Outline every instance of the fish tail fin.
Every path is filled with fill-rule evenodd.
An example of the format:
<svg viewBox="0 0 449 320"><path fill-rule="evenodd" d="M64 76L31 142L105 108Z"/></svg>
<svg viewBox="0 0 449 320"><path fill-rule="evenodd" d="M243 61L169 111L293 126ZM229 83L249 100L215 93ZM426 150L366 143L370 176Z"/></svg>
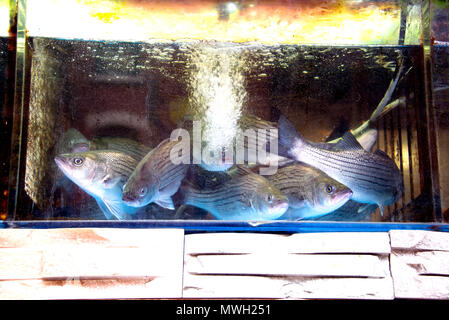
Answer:
<svg viewBox="0 0 449 320"><path fill-rule="evenodd" d="M406 104L406 97L404 96L401 97L395 100L386 106L385 107L379 115L378 118L379 119L385 115L387 113L399 106L405 106Z"/></svg>
<svg viewBox="0 0 449 320"><path fill-rule="evenodd" d="M300 133L296 129L292 123L283 115L280 115L278 122L278 144L279 142L278 151L279 155L284 156L290 156L291 150L292 148L297 147L304 144L304 139Z"/></svg>
<svg viewBox="0 0 449 320"><path fill-rule="evenodd" d="M390 100L393 94L400 79L404 72L404 65L403 58L401 57L396 75L394 79L392 79L386 92L384 96L372 114L370 118L370 122L373 122L377 120L382 116L397 106L397 105L393 107L387 108L387 104ZM384 110L384 109L388 109L389 110Z"/></svg>

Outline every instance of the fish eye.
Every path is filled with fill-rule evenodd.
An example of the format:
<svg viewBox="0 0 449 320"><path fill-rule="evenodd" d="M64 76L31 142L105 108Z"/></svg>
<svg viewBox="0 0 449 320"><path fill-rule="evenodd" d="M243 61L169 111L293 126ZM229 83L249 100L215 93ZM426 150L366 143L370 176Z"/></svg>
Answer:
<svg viewBox="0 0 449 320"><path fill-rule="evenodd" d="M267 197L267 201L268 203L272 203L273 199L274 198L272 194L268 194Z"/></svg>
<svg viewBox="0 0 449 320"><path fill-rule="evenodd" d="M147 194L147 189L146 187L142 187L139 191L139 196L141 197L145 196L146 192Z"/></svg>
<svg viewBox="0 0 449 320"><path fill-rule="evenodd" d="M326 185L326 188L325 189L328 194L332 194L335 190L335 187L332 185Z"/></svg>
<svg viewBox="0 0 449 320"><path fill-rule="evenodd" d="M72 159L72 163L76 166L82 166L84 162L84 159L80 157L76 157Z"/></svg>

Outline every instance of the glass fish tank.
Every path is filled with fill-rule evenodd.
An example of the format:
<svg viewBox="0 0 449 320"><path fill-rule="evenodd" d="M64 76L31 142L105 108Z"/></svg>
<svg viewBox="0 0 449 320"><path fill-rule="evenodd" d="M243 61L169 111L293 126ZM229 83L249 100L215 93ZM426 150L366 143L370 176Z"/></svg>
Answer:
<svg viewBox="0 0 449 320"><path fill-rule="evenodd" d="M167 226L207 229L296 230L303 228L362 228L403 227L444 228L449 220L448 156L449 140L449 7L446 1L359 0L249 1L19 0L16 7L16 52L7 54L4 37L0 45L0 98L4 104L6 84L12 82L13 103L2 105L2 140L11 142L2 152L2 225L70 223L74 225ZM15 70L14 79L5 81L7 66ZM6 62L13 56L14 64Z"/></svg>

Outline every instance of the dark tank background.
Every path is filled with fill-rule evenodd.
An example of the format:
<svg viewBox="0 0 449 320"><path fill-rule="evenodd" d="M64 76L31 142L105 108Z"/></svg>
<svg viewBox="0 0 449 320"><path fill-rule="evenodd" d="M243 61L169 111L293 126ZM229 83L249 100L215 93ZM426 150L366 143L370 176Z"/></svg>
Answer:
<svg viewBox="0 0 449 320"><path fill-rule="evenodd" d="M214 42L188 41L141 43L59 40L43 38L30 38L27 42L32 60L28 123L27 172L14 219L105 219L94 200L75 185L65 188L57 187L58 171L53 161L56 143L67 129L76 128L89 139L98 136L111 136L131 138L153 147L167 137L185 115L192 111L189 98L189 82L192 69L191 52L199 47L212 47L217 46L217 50L239 50L246 93L242 113L253 114L270 121L276 109L284 113L307 139L314 141L324 141L333 130L344 127L355 128L368 118L382 98L394 74L400 52L404 55L407 65L413 67L399 84L393 99L404 96L407 105L396 108L378 122L379 136L377 146L393 158L402 172L406 191L399 201L385 209L383 218L373 205L359 213L360 205L351 202L336 212L319 219L333 221L434 221L428 160L427 132L422 121L426 116L423 88L422 50L419 46L345 47L241 44L218 45ZM151 203L136 219L209 219L205 212L190 208L180 216ZM417 203L420 210L406 210Z"/></svg>

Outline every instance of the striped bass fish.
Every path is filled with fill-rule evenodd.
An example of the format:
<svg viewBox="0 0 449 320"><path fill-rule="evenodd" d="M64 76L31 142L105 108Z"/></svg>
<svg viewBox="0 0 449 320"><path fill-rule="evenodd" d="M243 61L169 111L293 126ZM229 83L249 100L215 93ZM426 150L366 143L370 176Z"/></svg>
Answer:
<svg viewBox="0 0 449 320"><path fill-rule="evenodd" d="M129 215L136 213L138 209L124 204L122 200L122 188L138 163L134 158L122 152L107 150L99 150L76 153L69 153L57 155L54 160L59 168L66 176L97 201L97 203L105 215L107 219L130 219Z"/></svg>
<svg viewBox="0 0 449 320"><path fill-rule="evenodd" d="M364 150L352 134L348 131L339 142L330 145L326 148L305 140L290 122L282 115L278 121L279 135L279 146L280 154L310 165L322 171L332 178L345 185L351 189L353 193L351 199L363 203L370 203L377 204L383 215L383 207L397 201L402 194L404 189L401 173L393 160L388 157L384 152L377 150L373 153Z"/></svg>
<svg viewBox="0 0 449 320"><path fill-rule="evenodd" d="M294 220L314 218L327 214L341 207L349 200L352 195L352 191L346 186L331 178L319 170L299 162L294 163L277 169L277 174L266 176L266 179L288 197L289 207L286 213L278 219L285 220Z"/></svg>
<svg viewBox="0 0 449 320"><path fill-rule="evenodd" d="M176 202L197 207L209 212L216 218L222 220L243 220L254 221L273 220L278 218L284 214L288 207L288 199L284 194L271 184L264 178L248 169L241 166L237 166L222 175L227 177L216 183L207 182L208 186L200 188L187 179L183 183L179 191L176 196Z"/></svg>
<svg viewBox="0 0 449 320"><path fill-rule="evenodd" d="M176 164L171 161L170 157L171 149L180 142L176 140L164 139L157 147L152 150L140 161L124 186L122 200L128 205L134 207L142 207L154 202L162 207L169 209L174 210L173 202L171 196L176 193L188 169L188 165L182 164Z"/></svg>

